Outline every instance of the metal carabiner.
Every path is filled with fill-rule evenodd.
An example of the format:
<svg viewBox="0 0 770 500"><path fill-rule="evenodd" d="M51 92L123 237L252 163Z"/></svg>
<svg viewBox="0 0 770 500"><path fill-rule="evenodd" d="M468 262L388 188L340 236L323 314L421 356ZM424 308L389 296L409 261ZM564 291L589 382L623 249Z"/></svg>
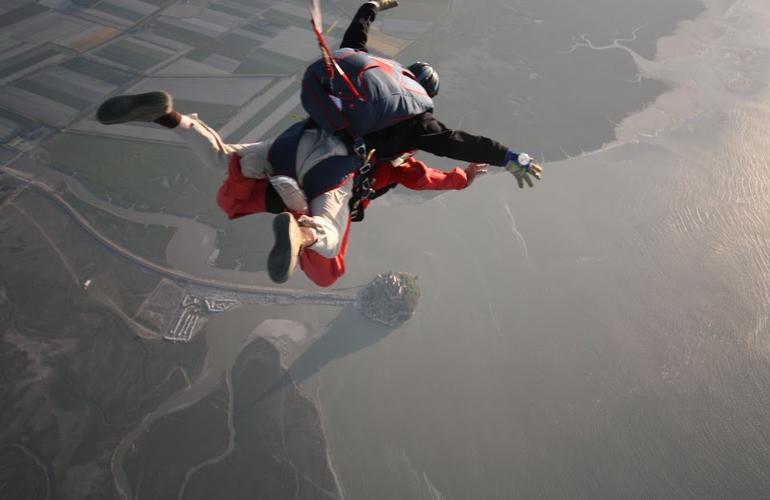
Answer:
<svg viewBox="0 0 770 500"><path fill-rule="evenodd" d="M353 150L356 155L363 161L367 161L367 150L365 142L360 137L354 140Z"/></svg>

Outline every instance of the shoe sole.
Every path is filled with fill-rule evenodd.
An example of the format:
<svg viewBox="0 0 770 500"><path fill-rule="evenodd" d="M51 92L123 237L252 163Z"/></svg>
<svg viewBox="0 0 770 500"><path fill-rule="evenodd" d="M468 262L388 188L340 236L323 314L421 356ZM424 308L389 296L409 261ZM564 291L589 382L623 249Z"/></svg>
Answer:
<svg viewBox="0 0 770 500"><path fill-rule="evenodd" d="M273 222L273 228L275 243L268 256L268 273L271 280L276 283L285 283L293 273L296 268L298 261L301 233L298 224L292 215L288 213L283 213L276 216Z"/></svg>
<svg viewBox="0 0 770 500"><path fill-rule="evenodd" d="M105 101L98 109L96 115L97 120L103 124L115 124L133 121L140 121L151 122L173 110L173 100L171 95L162 91L157 91L141 94L116 96Z"/></svg>

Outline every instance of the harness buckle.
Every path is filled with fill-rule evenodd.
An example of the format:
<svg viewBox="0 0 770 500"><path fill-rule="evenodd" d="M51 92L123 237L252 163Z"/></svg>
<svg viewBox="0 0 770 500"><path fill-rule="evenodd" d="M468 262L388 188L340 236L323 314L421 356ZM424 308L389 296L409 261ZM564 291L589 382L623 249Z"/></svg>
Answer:
<svg viewBox="0 0 770 500"><path fill-rule="evenodd" d="M367 161L367 148L365 143L362 138L357 138L354 142L353 149L354 153L363 161Z"/></svg>
<svg viewBox="0 0 770 500"><path fill-rule="evenodd" d="M375 183L375 179L372 174L374 167L374 163L373 159L375 151L374 149L368 151L364 142L361 138L354 139L353 152L361 162L354 184L351 200L349 202L349 207L352 221L358 222L364 219L364 201L369 200L376 196L376 192L373 188Z"/></svg>

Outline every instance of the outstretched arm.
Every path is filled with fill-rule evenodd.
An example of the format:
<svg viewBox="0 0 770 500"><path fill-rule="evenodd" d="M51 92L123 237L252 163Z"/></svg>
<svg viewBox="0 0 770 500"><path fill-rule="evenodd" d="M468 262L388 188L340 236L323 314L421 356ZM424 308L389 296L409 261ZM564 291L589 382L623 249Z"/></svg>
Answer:
<svg viewBox="0 0 770 500"><path fill-rule="evenodd" d="M502 166L506 164L505 160L508 148L500 143L486 137L474 135L460 130L453 130L448 128L434 117L432 113L426 112L416 117L401 122L381 130L368 134L365 138L367 145L375 150L380 158L389 158L401 155L404 151L421 150L443 157L447 157L457 160L469 162L487 163L493 165Z"/></svg>
<svg viewBox="0 0 770 500"><path fill-rule="evenodd" d="M402 165L390 168L386 179L382 179L382 183L393 184L400 184L410 189L417 190L457 190L464 189L470 185L477 176L486 173L486 166L482 164L471 164L465 169L456 168L450 171L433 169L422 162L413 158L408 158Z"/></svg>
<svg viewBox="0 0 770 500"><path fill-rule="evenodd" d="M415 140L417 148L437 155L472 162L482 162L500 166L505 165L505 159L508 148L500 143L487 137L471 134L461 130L454 130L448 128L429 113L425 113L417 123L419 130L415 136Z"/></svg>
<svg viewBox="0 0 770 500"><path fill-rule="evenodd" d="M367 145L377 151L377 155L383 158L396 157L405 151L422 150L438 156L479 163L484 163L504 167L514 175L520 187L526 185L533 186L533 181L541 178L542 168L532 161L528 155L514 151L496 141L486 137L467 133L461 130L452 130L436 119L431 112L426 112L416 117L369 134L365 138Z"/></svg>

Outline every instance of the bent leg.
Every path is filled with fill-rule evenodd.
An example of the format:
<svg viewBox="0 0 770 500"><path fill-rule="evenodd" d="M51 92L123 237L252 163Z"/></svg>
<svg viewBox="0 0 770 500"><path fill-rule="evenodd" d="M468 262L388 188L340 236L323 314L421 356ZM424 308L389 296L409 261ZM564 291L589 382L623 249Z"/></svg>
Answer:
<svg viewBox="0 0 770 500"><path fill-rule="evenodd" d="M349 221L342 240L342 244L339 254L332 258L327 258L310 249L303 251L300 257L300 266L307 277L317 285L323 287L328 287L334 284L345 272L345 256L347 251L350 226Z"/></svg>
<svg viewBox="0 0 770 500"><path fill-rule="evenodd" d="M316 242L307 248L326 258L333 258L340 254L350 217L348 205L352 190L352 180L348 180L340 187L316 197L310 201L310 215L301 217L299 221L301 225L314 229L317 237Z"/></svg>
<svg viewBox="0 0 770 500"><path fill-rule="evenodd" d="M368 51L367 45L368 41L368 33L371 26L374 21L379 10L378 6L375 3L369 2L364 4L359 8L344 35L341 43L340 48L352 48L356 50Z"/></svg>

